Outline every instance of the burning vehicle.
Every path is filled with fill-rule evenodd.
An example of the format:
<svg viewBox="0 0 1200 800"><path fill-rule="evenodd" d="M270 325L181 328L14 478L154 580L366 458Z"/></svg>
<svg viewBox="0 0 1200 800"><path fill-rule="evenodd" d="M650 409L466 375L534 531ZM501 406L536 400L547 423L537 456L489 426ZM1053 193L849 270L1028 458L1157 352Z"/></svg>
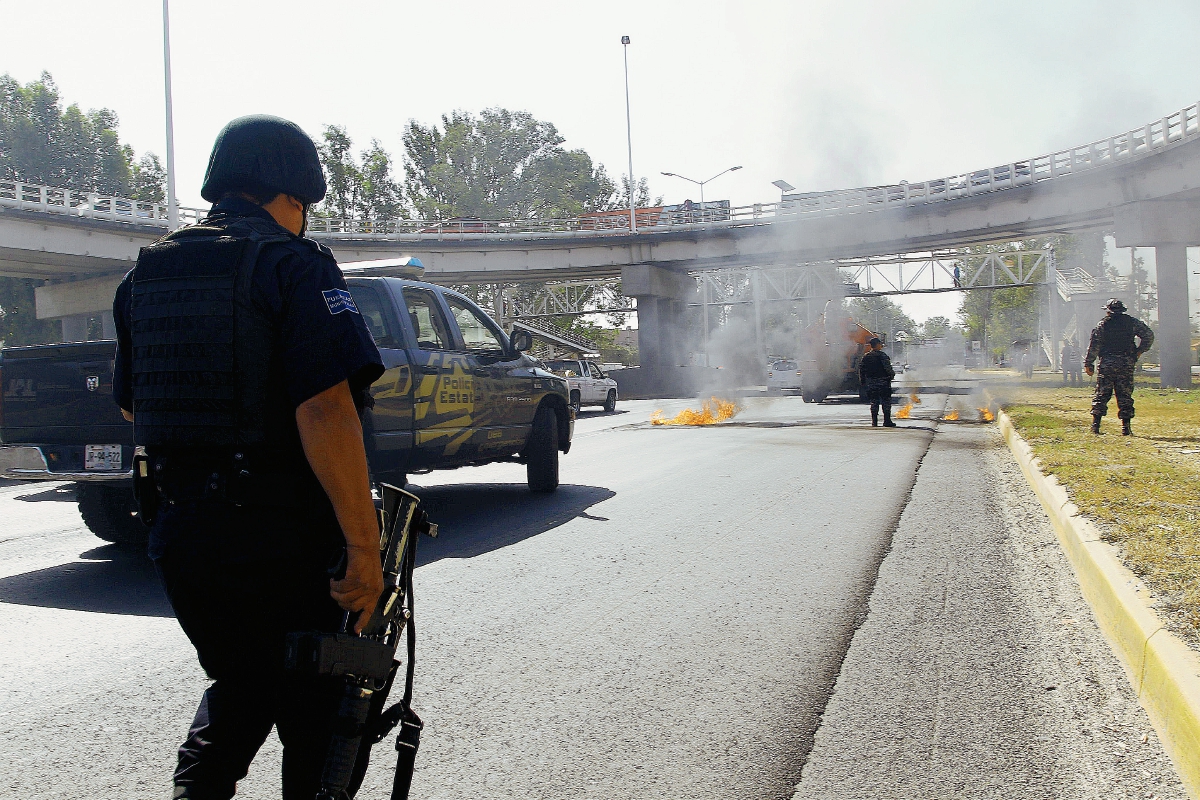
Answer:
<svg viewBox="0 0 1200 800"><path fill-rule="evenodd" d="M802 358L799 363L800 391L805 402L818 403L833 395L851 395L862 400L862 388L859 376L859 363L868 346L867 342L875 336L884 337L845 317L829 317L823 313L816 324L806 328L802 335Z"/></svg>

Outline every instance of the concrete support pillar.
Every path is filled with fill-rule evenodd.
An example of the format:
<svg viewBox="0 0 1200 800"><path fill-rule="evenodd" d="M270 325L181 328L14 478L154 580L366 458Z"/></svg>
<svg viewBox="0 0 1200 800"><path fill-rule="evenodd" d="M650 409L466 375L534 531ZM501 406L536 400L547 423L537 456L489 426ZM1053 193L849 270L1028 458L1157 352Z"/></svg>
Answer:
<svg viewBox="0 0 1200 800"><path fill-rule="evenodd" d="M88 315L72 315L61 318L62 328L62 342L79 342L87 340Z"/></svg>
<svg viewBox="0 0 1200 800"><path fill-rule="evenodd" d="M1162 370L1160 380L1162 387L1187 388L1191 386L1191 365L1193 358L1190 346L1189 303L1186 246L1200 244L1200 200L1189 198L1176 200L1158 200L1130 203L1113 209L1117 246L1154 246L1156 251L1157 288L1159 328L1157 336Z"/></svg>
<svg viewBox="0 0 1200 800"><path fill-rule="evenodd" d="M1155 244L1157 276L1159 328L1157 336L1161 365L1161 387L1190 388L1192 356L1190 345L1188 277L1187 271L1186 244Z"/></svg>
<svg viewBox="0 0 1200 800"><path fill-rule="evenodd" d="M684 393L687 389L685 371L681 369L683 314L685 299L692 288L691 281L686 274L681 275L659 267L644 264L625 266L622 271L622 293L636 299L639 331L638 340L640 368L644 376L643 386L648 394L661 396Z"/></svg>

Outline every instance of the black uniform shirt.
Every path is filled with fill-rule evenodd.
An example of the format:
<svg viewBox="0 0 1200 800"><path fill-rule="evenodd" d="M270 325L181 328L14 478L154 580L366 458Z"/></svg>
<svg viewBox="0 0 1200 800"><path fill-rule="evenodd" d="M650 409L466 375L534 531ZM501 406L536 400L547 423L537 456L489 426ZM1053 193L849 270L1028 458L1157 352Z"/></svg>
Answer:
<svg viewBox="0 0 1200 800"><path fill-rule="evenodd" d="M895 374L890 362L890 357L882 350L870 350L862 356L860 364L860 380L864 383L871 380L882 381L889 381L893 379Z"/></svg>

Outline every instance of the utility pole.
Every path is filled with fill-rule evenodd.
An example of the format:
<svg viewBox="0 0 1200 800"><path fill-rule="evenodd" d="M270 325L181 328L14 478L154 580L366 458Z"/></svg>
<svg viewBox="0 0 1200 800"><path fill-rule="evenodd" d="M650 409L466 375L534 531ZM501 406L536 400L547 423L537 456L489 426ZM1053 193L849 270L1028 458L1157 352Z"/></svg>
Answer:
<svg viewBox="0 0 1200 800"><path fill-rule="evenodd" d="M169 28L169 17L168 0L163 0L163 30L166 142L167 199L169 227L175 231L179 226L179 211L176 197L174 153L172 85Z"/></svg>
<svg viewBox="0 0 1200 800"><path fill-rule="evenodd" d="M627 118L627 134L629 181L629 201L630 229L631 233L636 233L635 203L636 185L634 178L632 160L631 118L630 109L627 50L630 43L630 37L626 35L621 37L621 42L623 46L625 77L625 91Z"/></svg>

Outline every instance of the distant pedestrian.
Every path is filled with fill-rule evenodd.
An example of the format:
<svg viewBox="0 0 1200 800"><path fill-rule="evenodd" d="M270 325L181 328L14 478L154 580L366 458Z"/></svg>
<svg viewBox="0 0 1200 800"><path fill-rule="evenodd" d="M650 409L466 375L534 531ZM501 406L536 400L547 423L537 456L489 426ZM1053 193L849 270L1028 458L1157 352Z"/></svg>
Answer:
<svg viewBox="0 0 1200 800"><path fill-rule="evenodd" d="M1028 346L1021 351L1019 358L1019 366L1021 371L1027 379L1031 379L1033 370L1033 359Z"/></svg>
<svg viewBox="0 0 1200 800"><path fill-rule="evenodd" d="M1091 409L1093 417L1091 432L1098 435L1102 418L1106 415L1108 402L1115 392L1118 406L1118 415L1123 424L1122 435L1131 435L1131 420L1134 416L1133 385L1134 373L1138 358L1150 349L1154 341L1153 331L1141 320L1127 315L1125 305L1119 299L1110 299L1105 306L1109 314L1092 331L1084 366L1089 377L1095 374L1095 361L1099 357L1099 372Z"/></svg>
<svg viewBox="0 0 1200 800"><path fill-rule="evenodd" d="M1060 365L1063 378L1063 383L1064 387L1072 384L1071 383L1072 351L1073 350L1071 342L1069 340L1064 343L1060 353Z"/></svg>
<svg viewBox="0 0 1200 800"><path fill-rule="evenodd" d="M1082 354L1077 342L1073 340L1069 344L1070 348L1069 375L1072 386L1082 386Z"/></svg>
<svg viewBox="0 0 1200 800"><path fill-rule="evenodd" d="M859 367L860 384L864 387L866 399L871 405L872 426L878 427L880 406L883 411L883 427L897 427L891 418L892 390L891 383L895 375L889 356L883 352L881 339L873 336L868 343L871 349L862 356Z"/></svg>
<svg viewBox="0 0 1200 800"><path fill-rule="evenodd" d="M953 282L955 288L961 288L961 273L960 268L958 264L955 264L953 271Z"/></svg>

